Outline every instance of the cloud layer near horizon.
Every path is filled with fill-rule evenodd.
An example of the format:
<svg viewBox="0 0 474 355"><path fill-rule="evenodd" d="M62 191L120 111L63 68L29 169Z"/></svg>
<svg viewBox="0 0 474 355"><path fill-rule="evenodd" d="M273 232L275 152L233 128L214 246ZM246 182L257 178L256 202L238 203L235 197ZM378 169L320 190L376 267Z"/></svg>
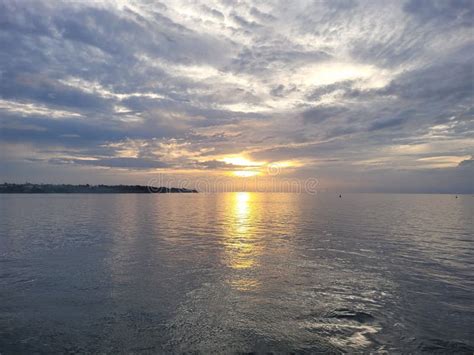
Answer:
<svg viewBox="0 0 474 355"><path fill-rule="evenodd" d="M449 191L472 192L474 172L473 67L473 3L469 1L298 1L294 2L230 1L203 2L177 1L166 3L139 1L68 2L64 1L0 1L0 126L2 178L9 180L104 182L143 182L158 171L174 174L218 174L239 167L222 160L228 156L245 156L249 161L283 164L282 175L302 178L316 175L328 188L332 184L350 189L385 191Z"/></svg>

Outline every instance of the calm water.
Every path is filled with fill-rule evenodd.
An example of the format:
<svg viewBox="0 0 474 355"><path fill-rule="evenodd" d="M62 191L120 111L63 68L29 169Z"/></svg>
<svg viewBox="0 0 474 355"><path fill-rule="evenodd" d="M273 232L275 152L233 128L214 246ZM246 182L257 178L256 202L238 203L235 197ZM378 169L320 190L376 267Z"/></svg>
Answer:
<svg viewBox="0 0 474 355"><path fill-rule="evenodd" d="M337 195L317 195L237 193L233 194L111 195L0 195L0 354L37 352L168 353L296 352L444 352L472 353L474 344L474 196L426 195L346 194L340 200Z"/></svg>

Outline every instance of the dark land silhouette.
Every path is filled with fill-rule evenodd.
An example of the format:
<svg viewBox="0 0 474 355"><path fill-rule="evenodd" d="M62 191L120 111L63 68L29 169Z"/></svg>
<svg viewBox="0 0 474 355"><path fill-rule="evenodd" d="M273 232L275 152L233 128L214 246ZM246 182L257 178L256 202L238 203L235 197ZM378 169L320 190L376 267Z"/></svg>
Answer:
<svg viewBox="0 0 474 355"><path fill-rule="evenodd" d="M59 184L38 184L26 183L22 184L8 183L0 184L0 193L197 193L197 190L192 189L169 187L160 187L136 185L91 185L87 184L83 185Z"/></svg>

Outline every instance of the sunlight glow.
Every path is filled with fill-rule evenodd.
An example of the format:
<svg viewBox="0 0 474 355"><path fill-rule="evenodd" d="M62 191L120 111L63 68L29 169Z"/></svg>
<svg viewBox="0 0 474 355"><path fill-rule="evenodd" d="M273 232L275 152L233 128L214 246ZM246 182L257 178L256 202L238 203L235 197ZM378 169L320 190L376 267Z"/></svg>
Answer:
<svg viewBox="0 0 474 355"><path fill-rule="evenodd" d="M225 157L219 161L226 162L224 163L229 164L239 166L245 166L254 167L261 166L265 164L265 162L258 162L252 161L244 157L239 155L234 155L236 156L231 156Z"/></svg>
<svg viewBox="0 0 474 355"><path fill-rule="evenodd" d="M265 161L253 161L249 159L243 155L233 155L229 156L225 156L218 161L224 162L229 165L237 167L241 167L241 169L233 171L228 172L229 175L237 177L252 177L262 175L278 175L281 169L292 168L302 166L302 163L299 161L278 161L269 163Z"/></svg>
<svg viewBox="0 0 474 355"><path fill-rule="evenodd" d="M251 177L260 175L260 172L256 171L246 170L242 170L244 171L236 171L232 172L233 175L239 177Z"/></svg>

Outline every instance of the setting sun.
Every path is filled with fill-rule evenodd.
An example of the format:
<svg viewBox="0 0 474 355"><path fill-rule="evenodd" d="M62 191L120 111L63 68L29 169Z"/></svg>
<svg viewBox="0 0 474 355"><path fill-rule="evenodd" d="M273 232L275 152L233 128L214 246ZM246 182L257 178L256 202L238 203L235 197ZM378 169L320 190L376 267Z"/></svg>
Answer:
<svg viewBox="0 0 474 355"><path fill-rule="evenodd" d="M252 171L248 170L249 171L244 170L242 171L236 171L232 172L233 175L239 177L251 177L260 175L260 172L256 171Z"/></svg>

